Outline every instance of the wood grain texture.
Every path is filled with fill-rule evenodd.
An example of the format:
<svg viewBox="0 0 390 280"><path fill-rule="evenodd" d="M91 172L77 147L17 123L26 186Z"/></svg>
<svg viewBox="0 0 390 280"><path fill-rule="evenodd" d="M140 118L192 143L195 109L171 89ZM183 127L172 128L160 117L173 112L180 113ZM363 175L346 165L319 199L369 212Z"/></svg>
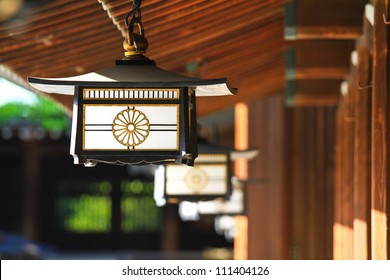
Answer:
<svg viewBox="0 0 390 280"><path fill-rule="evenodd" d="M332 259L333 195L333 165L334 129L334 108L319 107L315 108L295 107L289 109L288 128L290 139L289 149L287 151L286 158L288 171L286 181L286 187L289 191L289 224L291 235L289 240L290 258L295 259Z"/></svg>
<svg viewBox="0 0 390 280"><path fill-rule="evenodd" d="M373 70L372 115L372 187L371 194L372 250L372 259L387 259L388 241L387 216L387 196L389 163L389 143L388 128L389 124L388 119L389 110L388 87L388 57L387 53L388 35L388 27L383 21L383 14L388 14L388 1L374 0L374 11L375 23L373 27Z"/></svg>
<svg viewBox="0 0 390 280"><path fill-rule="evenodd" d="M286 1L226 1L222 0L210 1L196 0L192 1L176 0L171 1L150 0L143 1L142 16L146 36L149 42L148 56L156 61L159 67L188 76L186 65L201 60L208 65L200 74L203 78L214 78L227 77L230 85L239 88L240 94L235 98L214 98L200 99L197 107L198 115L202 116L231 107L238 102L276 94L282 92L284 75L283 52L286 44L283 39L283 6ZM69 0L53 0L31 7L26 4L21 16L0 24L0 63L4 64L24 79L28 76L49 77L60 77L73 76L106 68L112 66L116 60L123 57L122 41L125 33L124 18L131 8L131 2L124 0L79 1ZM68 96L53 95L54 99L72 109L72 98Z"/></svg>
<svg viewBox="0 0 390 280"><path fill-rule="evenodd" d="M288 258L287 234L286 219L286 196L284 179L284 142L287 136L284 131L285 119L285 109L283 105L283 97L280 95L249 103L249 146L258 148L260 152L258 156L249 162L249 167L247 191L248 199L248 244L249 248L248 255L249 259L284 259Z"/></svg>
<svg viewBox="0 0 390 280"><path fill-rule="evenodd" d="M354 77L352 77L352 81L353 101L355 105L355 110L354 149L354 154L353 203L354 211L353 209L354 222L353 226L354 230L354 259L369 259L371 255L370 218L371 177L371 87L360 88L359 85L367 85L371 84L371 58L369 50L366 44L366 40L363 36L357 41L358 63Z"/></svg>
<svg viewBox="0 0 390 280"><path fill-rule="evenodd" d="M239 150L243 150L248 148L249 127L248 110L248 105L245 103L239 103L235 105L234 118L235 123L234 138L234 147ZM248 260L248 218L245 216L236 216L235 219L235 229L237 233L234 239L234 260ZM234 164L234 176L243 181L247 181L248 177L248 161L243 159L237 159ZM248 201L245 201L247 206Z"/></svg>

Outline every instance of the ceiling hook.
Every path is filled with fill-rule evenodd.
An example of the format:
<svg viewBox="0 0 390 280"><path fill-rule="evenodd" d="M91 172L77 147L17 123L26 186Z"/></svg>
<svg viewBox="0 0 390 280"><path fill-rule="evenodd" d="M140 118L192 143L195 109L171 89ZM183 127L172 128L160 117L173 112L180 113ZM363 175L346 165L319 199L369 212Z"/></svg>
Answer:
<svg viewBox="0 0 390 280"><path fill-rule="evenodd" d="M372 84L364 85L366 86L361 86L359 82L358 84L358 88L361 90L365 89L372 88L373 85Z"/></svg>
<svg viewBox="0 0 390 280"><path fill-rule="evenodd" d="M390 23L390 21L388 21L386 16L384 12L382 15L383 15L383 20L386 25L389 25Z"/></svg>

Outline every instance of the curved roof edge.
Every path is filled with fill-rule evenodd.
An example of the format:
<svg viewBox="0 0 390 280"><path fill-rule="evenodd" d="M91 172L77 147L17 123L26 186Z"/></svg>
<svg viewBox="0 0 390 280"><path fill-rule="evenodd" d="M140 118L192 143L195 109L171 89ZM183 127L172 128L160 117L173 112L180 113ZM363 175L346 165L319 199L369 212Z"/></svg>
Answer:
<svg viewBox="0 0 390 280"><path fill-rule="evenodd" d="M112 86L119 87L149 87L154 85L157 87L180 87L184 86L191 87L195 89L196 96L215 96L234 95L238 91L227 84L226 78L212 79L201 79L179 75L173 72L167 71L153 65L117 65L110 68L73 77L59 78L48 78L28 77L28 81L30 85L39 90L44 92L70 95L74 95L75 86L101 86L108 87Z"/></svg>

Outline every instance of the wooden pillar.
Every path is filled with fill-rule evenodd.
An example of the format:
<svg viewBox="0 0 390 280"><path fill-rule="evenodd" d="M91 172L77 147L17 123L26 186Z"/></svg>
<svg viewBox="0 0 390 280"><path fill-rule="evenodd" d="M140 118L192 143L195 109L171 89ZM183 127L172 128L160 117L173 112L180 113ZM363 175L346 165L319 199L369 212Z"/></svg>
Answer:
<svg viewBox="0 0 390 280"><path fill-rule="evenodd" d="M389 0L374 0L374 7L373 46L373 69L372 114L372 178L371 201L371 215L372 259L388 259L388 238L389 234L388 229L388 208L387 201L388 197L389 163L389 110L390 110L388 94L388 86L389 72L387 71L389 62L387 50L388 40L388 28L383 19L383 15L387 16L390 15L389 10Z"/></svg>
<svg viewBox="0 0 390 280"><path fill-rule="evenodd" d="M34 140L24 142L24 149L25 153L24 164L24 173L25 185L24 210L23 233L25 237L31 240L35 240L38 238L39 220L38 210L39 204L39 192L40 182L39 182L41 167L41 151L39 148L39 143Z"/></svg>
<svg viewBox="0 0 390 280"><path fill-rule="evenodd" d="M343 171L341 191L342 202L341 209L342 213L341 222L343 226L343 240L342 249L343 259L353 259L353 177L354 171L353 167L354 159L354 128L355 122L353 98L354 93L350 85L348 94L344 98L344 105L342 118L344 138L343 136L342 147L343 150L342 159L343 166L342 173Z"/></svg>
<svg viewBox="0 0 390 280"><path fill-rule="evenodd" d="M380 101L382 108L377 108L377 118L373 110L376 105L372 104L371 85L371 52L375 44L373 37L370 13L371 9L367 9L363 25L363 35L355 41L357 50L352 54L350 73L348 80L348 91L340 101L337 116L337 137L335 153L336 166L335 177L334 242L334 259L371 259L371 183L379 178L379 182L383 182L382 173L374 179L373 170L377 172L386 165L382 152L386 151L385 141L378 146L378 154L374 156L373 143L374 136L383 140L380 135L384 133L384 115L386 104L383 99ZM372 130L375 117L379 122L379 133ZM379 83L386 84L385 79ZM378 160L374 163L375 156Z"/></svg>
<svg viewBox="0 0 390 280"><path fill-rule="evenodd" d="M238 103L235 107L235 149L248 149L248 108L247 104L243 103ZM234 260L244 260L248 259L248 220L246 216L236 216L235 219L235 225L236 235L234 241ZM244 181L248 179L248 162L243 159L238 159L235 163L234 175L238 178Z"/></svg>
<svg viewBox="0 0 390 280"><path fill-rule="evenodd" d="M288 258L286 215L285 178L284 174L285 170L285 162L284 158L285 152L284 146L287 135L285 135L285 108L282 94L275 96L248 103L248 114L249 146L259 148L259 155L248 163L247 207L248 225L248 259L284 259Z"/></svg>
<svg viewBox="0 0 390 280"><path fill-rule="evenodd" d="M291 220L290 257L294 259L332 259L333 195L333 168L334 126L333 122L334 116L334 107L298 107L292 108L288 118L290 123L288 137L291 142L287 151L287 167L288 173L286 183L289 193L289 215Z"/></svg>
<svg viewBox="0 0 390 280"><path fill-rule="evenodd" d="M305 243L307 239L306 232L306 227L305 223L306 219L306 205L304 196L305 192L305 168L303 164L304 160L304 154L301 148L305 149L305 143L302 143L302 139L305 134L303 125L305 117L304 112L305 108L294 108L289 110L290 122L288 133L290 136L291 141L288 141L287 145L288 154L287 175L289 179L287 181L290 199L289 204L290 211L289 212L290 229L291 233L289 248L290 259L303 259L307 257Z"/></svg>
<svg viewBox="0 0 390 280"><path fill-rule="evenodd" d="M367 85L371 83L370 73L371 69L370 64L371 62L369 49L366 44L366 37L361 37L358 41L357 46L358 62L356 74L353 78L354 92L354 96L353 101L355 105L354 124L355 122L354 139L354 152L353 205L353 240L354 244L353 249L353 257L360 260L369 259L371 254L370 249L370 215L371 165L371 87Z"/></svg>
<svg viewBox="0 0 390 280"><path fill-rule="evenodd" d="M352 90L351 81L349 81L348 90L344 92L337 113L337 124L336 159L336 172L335 191L334 196L335 200L334 231L334 259L353 259L353 189L354 167L354 125L355 121L353 100L354 96L354 91ZM354 67L352 71L357 71Z"/></svg>
<svg viewBox="0 0 390 280"><path fill-rule="evenodd" d="M164 225L162 233L162 249L164 253L168 253L177 252L180 248L180 230L179 219L177 214L178 210L176 204L167 204L164 208Z"/></svg>
<svg viewBox="0 0 390 280"><path fill-rule="evenodd" d="M236 235L234 241L234 259L237 260L247 260L248 258L248 221L247 217L242 215L243 216L236 216L235 219L235 225Z"/></svg>
<svg viewBox="0 0 390 280"><path fill-rule="evenodd" d="M342 249L344 233L343 235L344 228L342 224L342 205L343 203L341 194L342 192L343 171L342 157L343 127L343 113L339 107L336 113L336 132L335 155L335 170L334 203L334 213L333 236L333 259L338 260L343 259L343 253Z"/></svg>

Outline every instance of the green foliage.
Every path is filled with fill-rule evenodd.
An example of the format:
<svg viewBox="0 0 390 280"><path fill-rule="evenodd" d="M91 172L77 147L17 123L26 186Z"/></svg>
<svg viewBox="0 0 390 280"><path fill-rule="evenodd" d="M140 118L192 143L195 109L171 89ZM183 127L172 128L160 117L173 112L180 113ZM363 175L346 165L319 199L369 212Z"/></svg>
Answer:
<svg viewBox="0 0 390 280"><path fill-rule="evenodd" d="M47 98L39 97L37 101L33 105L13 102L0 106L0 126L17 127L21 125L39 127L47 131L61 131L66 130L70 122L69 118L61 108L53 101Z"/></svg>
<svg viewBox="0 0 390 280"><path fill-rule="evenodd" d="M101 233L108 233L111 231L112 215L112 191L114 187L111 182L107 180L84 183L81 186L74 183L65 183L61 184L61 191L66 193L59 196L56 201L56 210L59 226L61 230L78 234ZM153 182L143 181L137 180L124 180L120 182L121 195L120 199L121 231L124 233L149 232L155 232L159 230L161 225L161 209L157 207L152 196L154 186ZM72 192L74 187L81 190L84 185L84 190L79 193ZM72 190L66 194L68 188Z"/></svg>
<svg viewBox="0 0 390 280"><path fill-rule="evenodd" d="M83 194L79 197L60 197L57 202L59 214L63 217L62 226L66 231L83 234L84 233L106 233L110 231L111 227L111 200L108 196L88 195Z"/></svg>
<svg viewBox="0 0 390 280"><path fill-rule="evenodd" d="M122 221L121 225L122 231L126 233L144 231L150 231L148 232L158 231L160 226L160 210L156 205L153 198L152 199L154 185L153 182L145 182L138 180L123 180L121 183L122 196L121 201L121 207Z"/></svg>

